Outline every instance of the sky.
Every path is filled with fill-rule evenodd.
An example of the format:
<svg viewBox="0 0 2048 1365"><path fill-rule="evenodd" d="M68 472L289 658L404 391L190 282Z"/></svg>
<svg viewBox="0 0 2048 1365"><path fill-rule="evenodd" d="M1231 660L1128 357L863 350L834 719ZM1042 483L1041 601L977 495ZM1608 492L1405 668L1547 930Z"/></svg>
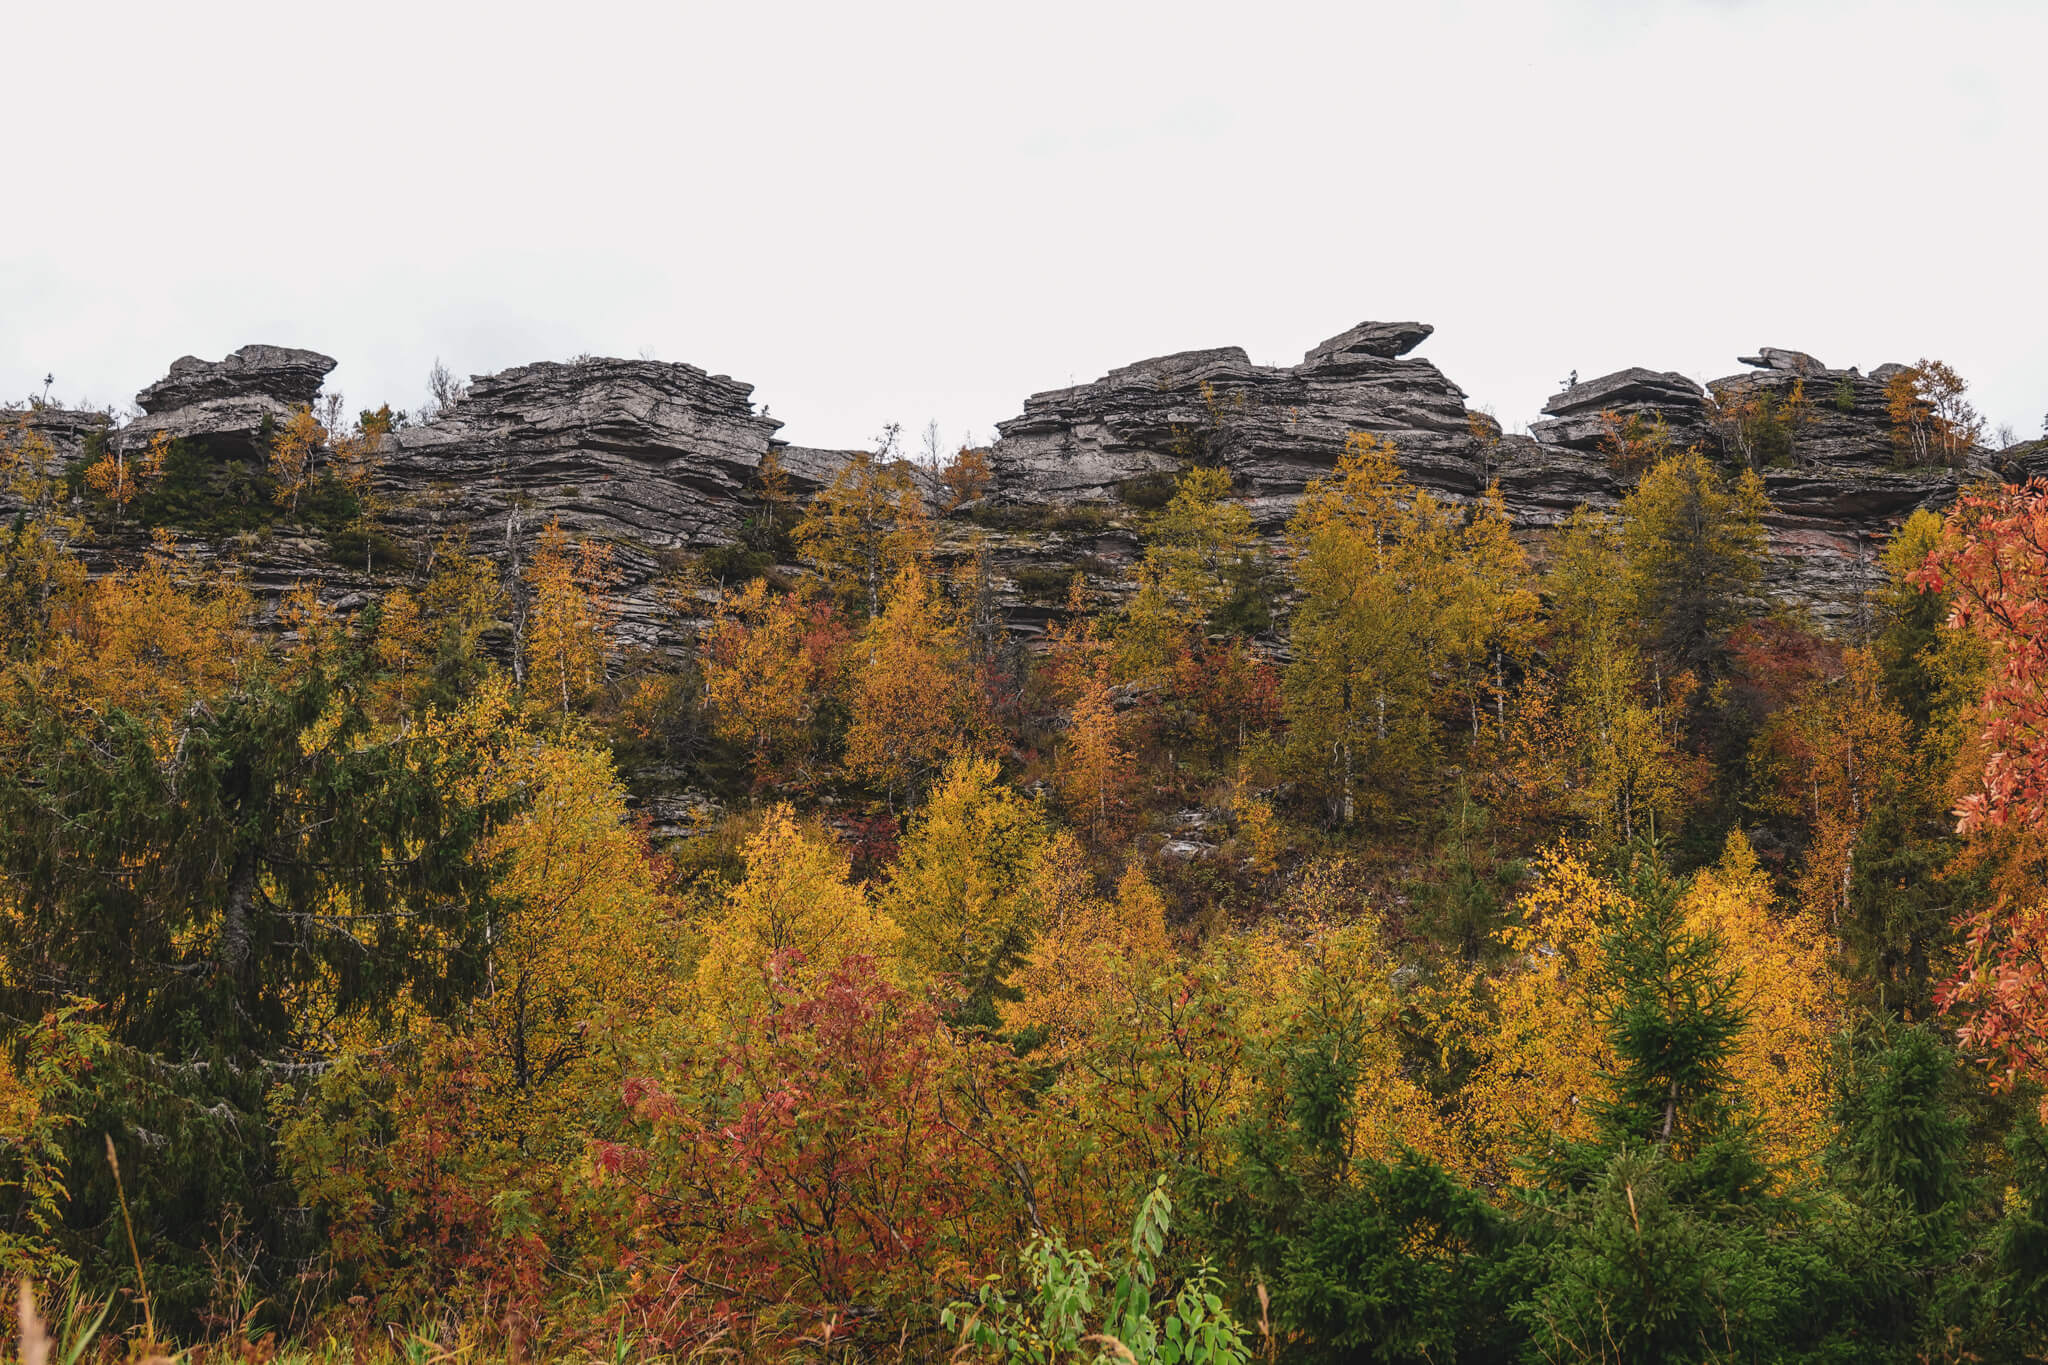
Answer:
<svg viewBox="0 0 2048 1365"><path fill-rule="evenodd" d="M1711 379L1763 344L1805 350L1838 367L1939 357L1963 372L1991 424L2038 436L2048 409L2048 4L2038 0L1527 0L1174 3L678 3L106 3L56 0L10 11L0 110L12 171L0 222L0 393L121 405L183 353L214 359L249 341L311 347L341 360L330 382L352 405L416 406L436 358L463 374L585 353L681 360L747 381L798 445L868 446L886 422L982 440L1029 395L1164 352L1234 344L1275 365L1365 318L1435 323L1425 355L1513 430L1527 423L1562 378L1642 365Z"/></svg>

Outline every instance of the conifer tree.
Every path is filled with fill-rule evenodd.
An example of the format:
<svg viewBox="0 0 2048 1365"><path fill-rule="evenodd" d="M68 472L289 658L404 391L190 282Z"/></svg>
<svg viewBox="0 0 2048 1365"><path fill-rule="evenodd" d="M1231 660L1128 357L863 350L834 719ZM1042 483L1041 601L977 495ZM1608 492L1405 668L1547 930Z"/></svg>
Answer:
<svg viewBox="0 0 2048 1365"><path fill-rule="evenodd" d="M891 583L883 611L871 618L856 651L858 656L848 700L851 717L846 736L845 759L848 772L881 788L892 805L917 793L950 755L978 747L984 727L982 700L973 680L961 631L917 564L913 561Z"/></svg>
<svg viewBox="0 0 2048 1365"><path fill-rule="evenodd" d="M1197 465L1181 474L1173 498L1146 526L1146 553L1138 573L1140 589L1124 632L1132 673L1146 673L1165 665L1192 640L1199 641L1257 569L1250 512L1230 497L1231 479L1227 469Z"/></svg>
<svg viewBox="0 0 2048 1365"><path fill-rule="evenodd" d="M122 1150L132 1213L154 1229L166 1309L189 1314L205 1291L204 1255L229 1204L241 1208L250 1234L279 1256L292 1255L304 1231L281 1218L265 1093L327 1043L342 1021L376 1020L401 1007L443 1014L482 986L494 901L487 835L512 805L485 780L512 725L503 689L402 736L375 732L356 653L280 676L227 677L152 715L165 686L138 689L116 673L112 693L9 687L0 706L0 861L10 888L7 970L0 974L0 1014L30 1019L75 997L99 1001L114 1050L72 1132L73 1228L106 1227L115 1198L99 1143L111 1132ZM160 1148L139 1147L144 1130L161 1136ZM196 674L217 681L217 664Z"/></svg>
<svg viewBox="0 0 2048 1365"><path fill-rule="evenodd" d="M1611 996L1601 1012L1617 1060L1612 1097L1601 1106L1600 1117L1610 1141L1652 1144L1684 1154L1695 1150L1722 1125L1736 1039L1747 1021L1734 974L1724 963L1718 934L1689 930L1680 902L1680 888L1651 852L1633 852L1626 884L1628 899L1604 946Z"/></svg>
<svg viewBox="0 0 2048 1365"><path fill-rule="evenodd" d="M992 1026L996 1000L1016 998L1008 979L1031 944L1036 928L1030 881L1048 831L1037 812L998 781L995 762L962 755L950 762L904 841L893 876L881 903L904 932L903 957L909 974L946 992L954 1019Z"/></svg>
<svg viewBox="0 0 2048 1365"><path fill-rule="evenodd" d="M1689 450L1655 465L1622 503L1622 534L1635 610L1655 651L1670 670L1697 670L1710 661L1728 628L1738 621L1761 580L1766 544L1761 520L1769 505L1759 476L1746 469L1732 483L1696 450Z"/></svg>

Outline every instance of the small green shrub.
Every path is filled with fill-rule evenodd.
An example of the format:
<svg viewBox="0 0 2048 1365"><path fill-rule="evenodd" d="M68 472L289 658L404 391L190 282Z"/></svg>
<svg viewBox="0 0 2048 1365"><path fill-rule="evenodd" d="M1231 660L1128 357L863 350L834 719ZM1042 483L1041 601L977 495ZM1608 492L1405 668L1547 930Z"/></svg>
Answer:
<svg viewBox="0 0 2048 1365"><path fill-rule="evenodd" d="M1245 1365L1252 1355L1242 1330L1220 1297L1221 1282L1205 1262L1168 1298L1157 1269L1173 1210L1162 1176L1141 1205L1122 1264L1106 1268L1091 1251L1071 1249L1057 1235L1040 1235L1025 1245L1021 1257L1029 1284L1029 1297L1013 1301L995 1278L981 1284L975 1302L954 1301L941 1312L941 1326L959 1335L963 1348L981 1358L1004 1362L1122 1361L1127 1365Z"/></svg>
<svg viewBox="0 0 2048 1365"><path fill-rule="evenodd" d="M275 501L276 480L253 451L191 439L171 442L162 478L134 499L133 516L145 529L165 528L199 538L222 539L235 534L266 530L290 517L300 524L336 537L346 533L359 516L359 500L330 473L323 472L300 498L295 516Z"/></svg>
<svg viewBox="0 0 2048 1365"><path fill-rule="evenodd" d="M1079 533L1090 533L1100 530L1109 523L1111 516L1110 508L1103 503L1089 502L1057 505L1049 509L1042 522L1042 529L1052 532Z"/></svg>
<svg viewBox="0 0 2048 1365"><path fill-rule="evenodd" d="M990 529L1011 532L1040 532L1088 533L1100 530L1110 522L1112 509L1105 503L1089 502L1033 504L1025 503L993 504L984 502L965 509L969 521Z"/></svg>
<svg viewBox="0 0 2048 1365"><path fill-rule="evenodd" d="M327 542L329 554L335 562L351 569L378 568L404 569L413 563L412 556L392 537L380 531L352 526L329 534Z"/></svg>
<svg viewBox="0 0 2048 1365"><path fill-rule="evenodd" d="M1026 600L1036 602L1056 602L1064 600L1075 571L1072 567L1032 565L1018 570L1012 577L1018 591Z"/></svg>
<svg viewBox="0 0 2048 1365"><path fill-rule="evenodd" d="M743 542L711 547L701 554L699 562L705 576L712 581L733 584L747 582L762 575L775 563L774 556L764 549L753 548Z"/></svg>

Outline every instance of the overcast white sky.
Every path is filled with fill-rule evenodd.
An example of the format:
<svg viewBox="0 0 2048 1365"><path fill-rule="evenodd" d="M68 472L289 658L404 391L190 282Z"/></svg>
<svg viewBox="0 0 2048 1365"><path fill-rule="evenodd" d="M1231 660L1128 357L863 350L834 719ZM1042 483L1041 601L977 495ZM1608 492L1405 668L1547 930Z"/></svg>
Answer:
<svg viewBox="0 0 2048 1365"><path fill-rule="evenodd" d="M1962 370L1990 419L2038 435L2048 400L2048 2L2029 0L1897 4L1787 0L1495 0L1467 3L818 3L147 3L34 0L9 9L0 102L12 171L0 224L0 395L25 396L54 371L54 397L121 403L185 352L213 358L251 340L314 347L342 360L332 380L352 401L416 405L435 357L469 373L584 352L684 360L747 380L799 444L864 445L887 420L985 435L1026 397L1155 353L1232 343L1277 364L1358 320L1420 318L1438 326L1423 353L1514 428L1532 417L1558 378L1640 364L1712 378L1760 344L1805 348L1835 366L1939 356Z"/></svg>

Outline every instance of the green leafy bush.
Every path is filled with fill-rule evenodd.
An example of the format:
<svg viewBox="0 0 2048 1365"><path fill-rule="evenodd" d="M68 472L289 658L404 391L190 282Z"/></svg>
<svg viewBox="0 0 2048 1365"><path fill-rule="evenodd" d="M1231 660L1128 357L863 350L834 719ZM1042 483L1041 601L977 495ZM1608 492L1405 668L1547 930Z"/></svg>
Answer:
<svg viewBox="0 0 2048 1365"><path fill-rule="evenodd" d="M1072 1249L1057 1235L1041 1234L1026 1245L1021 1255L1030 1288L1028 1298L1012 1299L995 1278L982 1283L974 1302L954 1301L941 1312L942 1327L958 1333L964 1347L1003 1362L1123 1361L1128 1365L1242 1365L1251 1357L1244 1335L1219 1294L1220 1282L1205 1262L1167 1299L1158 1270L1173 1208L1162 1175L1139 1209L1127 1251L1112 1273L1091 1251Z"/></svg>

